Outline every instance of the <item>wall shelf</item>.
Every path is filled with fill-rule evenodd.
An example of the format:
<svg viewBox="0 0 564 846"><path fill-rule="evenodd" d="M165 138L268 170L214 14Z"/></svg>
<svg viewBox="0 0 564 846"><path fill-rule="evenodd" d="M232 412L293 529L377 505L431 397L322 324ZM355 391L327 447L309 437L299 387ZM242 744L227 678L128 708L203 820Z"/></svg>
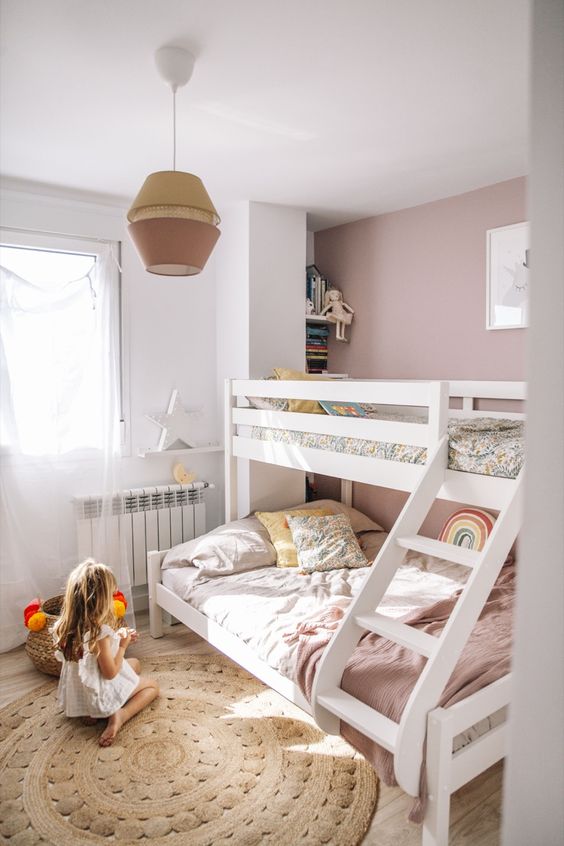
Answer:
<svg viewBox="0 0 564 846"><path fill-rule="evenodd" d="M314 314L306 315L305 316L306 322L322 323L326 324L330 322L326 317L321 315Z"/></svg>
<svg viewBox="0 0 564 846"><path fill-rule="evenodd" d="M174 456L181 455L186 456L195 454L199 454L219 452L223 452L224 448L220 445L208 445L198 447L169 450L161 450L146 448L139 448L137 453L138 457L143 458L159 455L162 456Z"/></svg>

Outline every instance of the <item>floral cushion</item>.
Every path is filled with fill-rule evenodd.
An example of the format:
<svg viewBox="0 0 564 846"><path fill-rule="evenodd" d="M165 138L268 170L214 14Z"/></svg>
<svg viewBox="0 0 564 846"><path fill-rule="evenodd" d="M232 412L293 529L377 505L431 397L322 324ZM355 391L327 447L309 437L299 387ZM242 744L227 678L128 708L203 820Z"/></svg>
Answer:
<svg viewBox="0 0 564 846"><path fill-rule="evenodd" d="M251 406L259 410L288 411L288 399L277 398L247 397L248 400Z"/></svg>
<svg viewBox="0 0 564 846"><path fill-rule="evenodd" d="M348 518L343 514L315 517L300 517L287 514L287 520L297 552L301 573L307 573L347 568L367 567L367 561L354 534Z"/></svg>
<svg viewBox="0 0 564 846"><path fill-rule="evenodd" d="M276 566L281 567L298 567L298 555L287 520L286 511L278 512L256 512L255 515L267 530L270 536L270 540L276 551ZM330 508L318 508L306 510L295 510L291 512L296 516L303 516L306 520L313 516L320 516L333 514Z"/></svg>
<svg viewBox="0 0 564 846"><path fill-rule="evenodd" d="M288 400L281 398L248 397L247 397L247 399L252 407L261 410L288 411ZM266 377L264 381L274 380L276 377Z"/></svg>

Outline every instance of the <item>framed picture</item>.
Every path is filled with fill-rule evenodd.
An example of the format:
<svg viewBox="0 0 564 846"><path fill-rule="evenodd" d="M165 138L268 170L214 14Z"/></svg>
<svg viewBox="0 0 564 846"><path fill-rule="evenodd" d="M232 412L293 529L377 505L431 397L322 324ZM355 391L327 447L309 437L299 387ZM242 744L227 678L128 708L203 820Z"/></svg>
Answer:
<svg viewBox="0 0 564 846"><path fill-rule="evenodd" d="M522 328L528 326L528 306L530 273L529 224L524 222L487 231L487 260L486 329L507 329Z"/></svg>

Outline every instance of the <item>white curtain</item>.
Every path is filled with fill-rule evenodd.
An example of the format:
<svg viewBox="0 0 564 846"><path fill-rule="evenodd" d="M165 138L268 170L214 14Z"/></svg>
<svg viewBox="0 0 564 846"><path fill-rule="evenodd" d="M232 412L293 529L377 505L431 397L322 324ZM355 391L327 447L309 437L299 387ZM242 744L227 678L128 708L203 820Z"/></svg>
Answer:
<svg viewBox="0 0 564 846"><path fill-rule="evenodd" d="M0 652L10 649L24 641L28 633L23 624L23 609L34 597L47 598L63 592L67 574L78 563L77 536L73 497L94 494L101 497L103 516L93 532L90 554L112 566L119 586L128 597L131 614L130 578L124 552L111 526L112 501L119 492L120 406L119 312L119 277L111 246L96 244L96 256L82 256L88 266L78 279L26 279L8 267L0 266L0 381L1 488L0 517ZM8 265L9 250L3 250L3 262Z"/></svg>

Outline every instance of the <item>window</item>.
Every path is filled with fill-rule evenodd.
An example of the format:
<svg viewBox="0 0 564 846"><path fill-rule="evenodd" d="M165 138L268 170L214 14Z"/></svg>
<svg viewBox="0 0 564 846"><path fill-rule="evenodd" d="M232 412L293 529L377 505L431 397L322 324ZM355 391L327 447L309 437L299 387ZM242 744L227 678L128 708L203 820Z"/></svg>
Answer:
<svg viewBox="0 0 564 846"><path fill-rule="evenodd" d="M121 395L120 279L117 261L117 245L52 235L4 231L0 231L0 357L2 397L0 437L3 450L29 455L62 455L76 450L107 449L108 438L120 444Z"/></svg>

